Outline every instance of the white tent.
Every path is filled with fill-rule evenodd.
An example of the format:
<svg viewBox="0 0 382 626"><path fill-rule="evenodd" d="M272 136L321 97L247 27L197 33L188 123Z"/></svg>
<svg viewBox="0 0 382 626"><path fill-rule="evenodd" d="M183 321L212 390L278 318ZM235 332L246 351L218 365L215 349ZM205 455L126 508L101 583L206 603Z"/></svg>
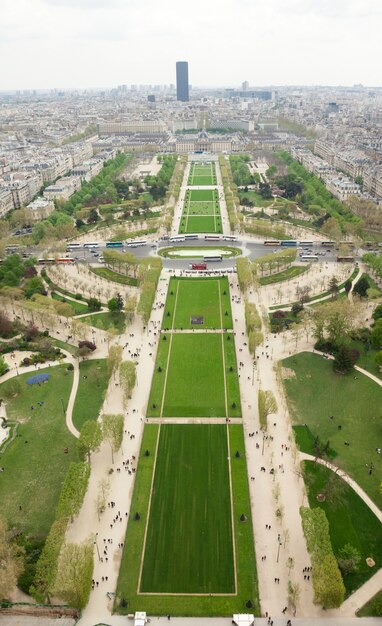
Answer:
<svg viewBox="0 0 382 626"><path fill-rule="evenodd" d="M254 624L254 615L252 614L234 614L232 620L232 622L238 626L253 626Z"/></svg>
<svg viewBox="0 0 382 626"><path fill-rule="evenodd" d="M147 612L135 612L134 621L134 626L145 626L146 622L147 622L146 613Z"/></svg>

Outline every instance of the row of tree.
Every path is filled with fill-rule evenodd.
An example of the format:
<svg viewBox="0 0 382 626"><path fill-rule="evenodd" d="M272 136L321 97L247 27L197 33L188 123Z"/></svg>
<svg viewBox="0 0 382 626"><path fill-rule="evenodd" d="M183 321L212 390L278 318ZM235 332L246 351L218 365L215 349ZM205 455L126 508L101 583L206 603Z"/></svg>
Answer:
<svg viewBox="0 0 382 626"><path fill-rule="evenodd" d="M124 429L124 418L122 414L105 414L101 421L89 420L83 424L77 444L80 461L70 465L62 486L54 520L37 564L35 578L29 592L40 602L49 602L52 594L57 595L74 607L79 608L86 606L90 594L93 571L93 537L80 544L65 543L65 535L69 524L79 512L86 492L90 474L90 463L91 453L99 450L102 442L106 441L110 446L112 463L114 462L114 454L121 448ZM95 502L96 509L99 516L105 510L108 487L107 481L100 481L98 492Z"/></svg>
<svg viewBox="0 0 382 626"><path fill-rule="evenodd" d="M301 506L300 511L303 529L312 562L312 578L314 594L314 602L321 605L327 609L339 607L343 602L345 595L345 588L337 561L332 548L329 530L329 524L325 513L321 508L317 507L312 509Z"/></svg>

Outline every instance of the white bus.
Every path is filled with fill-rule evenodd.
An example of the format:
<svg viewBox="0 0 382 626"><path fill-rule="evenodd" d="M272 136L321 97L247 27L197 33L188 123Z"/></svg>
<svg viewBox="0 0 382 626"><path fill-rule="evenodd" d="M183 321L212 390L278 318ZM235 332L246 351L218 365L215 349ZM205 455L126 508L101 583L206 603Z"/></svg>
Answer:
<svg viewBox="0 0 382 626"><path fill-rule="evenodd" d="M306 247L310 247L314 245L314 242L312 241L299 241L299 246Z"/></svg>
<svg viewBox="0 0 382 626"><path fill-rule="evenodd" d="M221 239L221 236L219 235L205 235L204 239L206 240L213 241L217 241Z"/></svg>
<svg viewBox="0 0 382 626"><path fill-rule="evenodd" d="M300 257L302 261L318 261L318 257L317 255L307 254L302 254Z"/></svg>
<svg viewBox="0 0 382 626"><path fill-rule="evenodd" d="M83 244L79 243L68 243L66 247L67 251L78 249L83 247Z"/></svg>
<svg viewBox="0 0 382 626"><path fill-rule="evenodd" d="M196 234L186 234L185 236L185 240L198 240L199 238L200 237Z"/></svg>
<svg viewBox="0 0 382 626"><path fill-rule="evenodd" d="M230 241L237 241L237 236L229 235L225 235L224 237L223 235L223 240Z"/></svg>
<svg viewBox="0 0 382 626"><path fill-rule="evenodd" d="M127 247L135 248L136 247L146 246L147 245L147 241L145 240L134 240L126 242Z"/></svg>
<svg viewBox="0 0 382 626"><path fill-rule="evenodd" d="M99 248L99 245L101 245L97 242L87 242L83 244L84 249L85 248Z"/></svg>
<svg viewBox="0 0 382 626"><path fill-rule="evenodd" d="M181 242L185 241L185 236L183 235L180 235L176 236L170 237L169 241L172 243Z"/></svg>

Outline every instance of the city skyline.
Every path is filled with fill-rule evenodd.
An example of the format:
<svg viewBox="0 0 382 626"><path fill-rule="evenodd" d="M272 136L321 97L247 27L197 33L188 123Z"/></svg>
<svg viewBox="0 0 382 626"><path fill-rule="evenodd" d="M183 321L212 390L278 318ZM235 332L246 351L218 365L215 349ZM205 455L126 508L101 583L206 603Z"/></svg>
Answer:
<svg viewBox="0 0 382 626"><path fill-rule="evenodd" d="M29 0L4 0L0 12L0 52L3 59L8 59L3 68L0 90L29 89L113 87L118 84L175 84L175 60L181 58L187 59L192 69L190 81L195 86L236 86L246 79L252 85L351 85L360 83L376 87L382 84L377 60L382 55L379 34L382 24L382 9L377 0L335 0L331 2L310 0L272 0L266 3L246 0L196 1L189 13L186 6L180 9L174 0L164 0L160 7L152 0L142 3L132 0L128 6L120 0Z"/></svg>

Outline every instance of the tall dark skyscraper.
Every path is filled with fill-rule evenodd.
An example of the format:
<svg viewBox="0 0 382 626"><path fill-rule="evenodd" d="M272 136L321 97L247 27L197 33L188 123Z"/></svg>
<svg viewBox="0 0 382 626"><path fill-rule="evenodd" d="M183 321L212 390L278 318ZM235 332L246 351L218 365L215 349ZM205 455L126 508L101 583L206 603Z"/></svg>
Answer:
<svg viewBox="0 0 382 626"><path fill-rule="evenodd" d="M180 61L176 63L176 76L177 96L177 100L180 101L185 102L189 101L189 93L188 70L188 62Z"/></svg>

